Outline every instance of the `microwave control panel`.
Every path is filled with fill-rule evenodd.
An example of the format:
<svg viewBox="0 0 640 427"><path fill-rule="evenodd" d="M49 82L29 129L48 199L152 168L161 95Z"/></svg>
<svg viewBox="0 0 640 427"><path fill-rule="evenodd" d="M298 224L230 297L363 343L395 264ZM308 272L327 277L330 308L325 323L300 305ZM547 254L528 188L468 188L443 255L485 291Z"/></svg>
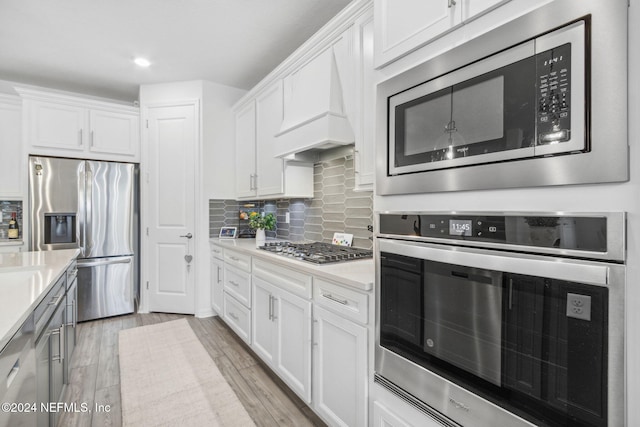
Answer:
<svg viewBox="0 0 640 427"><path fill-rule="evenodd" d="M537 85L537 97L538 101L537 118L537 145L546 145L570 140L571 136L571 44L567 43L536 55Z"/></svg>
<svg viewBox="0 0 640 427"><path fill-rule="evenodd" d="M431 241L446 240L460 240L476 242L487 242L513 245L542 247L599 252L606 252L607 221L606 217L588 216L491 215L437 214L381 214L379 223L380 234L424 238Z"/></svg>

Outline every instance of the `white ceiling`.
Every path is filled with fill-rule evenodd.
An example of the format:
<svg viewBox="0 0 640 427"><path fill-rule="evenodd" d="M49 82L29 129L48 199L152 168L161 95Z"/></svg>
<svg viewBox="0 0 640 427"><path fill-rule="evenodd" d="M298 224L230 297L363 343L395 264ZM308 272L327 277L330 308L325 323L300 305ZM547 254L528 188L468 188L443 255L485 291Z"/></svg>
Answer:
<svg viewBox="0 0 640 427"><path fill-rule="evenodd" d="M139 84L201 79L249 90L322 26L348 4L350 0L0 0L0 79L130 101L137 100ZM151 67L143 70L132 63L135 56L144 56L152 62Z"/></svg>

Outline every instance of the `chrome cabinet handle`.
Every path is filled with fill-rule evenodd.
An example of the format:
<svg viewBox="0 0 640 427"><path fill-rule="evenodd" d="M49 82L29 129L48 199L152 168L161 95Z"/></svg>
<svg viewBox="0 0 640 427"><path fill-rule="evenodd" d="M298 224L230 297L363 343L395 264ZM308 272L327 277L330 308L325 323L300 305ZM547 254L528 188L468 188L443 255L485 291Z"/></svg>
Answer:
<svg viewBox="0 0 640 427"><path fill-rule="evenodd" d="M178 237L185 237L183 238L191 239L193 237L192 233L189 233L185 235L181 235Z"/></svg>
<svg viewBox="0 0 640 427"><path fill-rule="evenodd" d="M53 298L52 299L48 304L49 305L57 305L62 297L65 295L63 294L59 295L58 295Z"/></svg>
<svg viewBox="0 0 640 427"><path fill-rule="evenodd" d="M220 275L221 269L218 265L217 270L217 283L220 283L221 282Z"/></svg>
<svg viewBox="0 0 640 427"><path fill-rule="evenodd" d="M90 132L90 146L93 147L94 147L94 132L92 129Z"/></svg>
<svg viewBox="0 0 640 427"><path fill-rule="evenodd" d="M237 262L238 261L240 261L240 259L236 257L232 256L230 256L230 259Z"/></svg>
<svg viewBox="0 0 640 427"><path fill-rule="evenodd" d="M451 8L451 7L456 5L456 1L454 0L448 0L448 7Z"/></svg>
<svg viewBox="0 0 640 427"><path fill-rule="evenodd" d="M79 145L82 146L83 144L83 130L81 129L79 129Z"/></svg>
<svg viewBox="0 0 640 427"><path fill-rule="evenodd" d="M268 314L269 320L273 320L273 311L272 300L273 296L271 295L269 295L269 316Z"/></svg>
<svg viewBox="0 0 640 427"><path fill-rule="evenodd" d="M234 313L230 312L229 315L231 317L235 320L239 320L239 319Z"/></svg>
<svg viewBox="0 0 640 427"><path fill-rule="evenodd" d="M61 326L61 327L51 332L51 335L57 335L58 337L59 349L58 355L52 357L51 361L57 361L61 364L64 359L64 325Z"/></svg>
<svg viewBox="0 0 640 427"><path fill-rule="evenodd" d="M324 294L323 292L322 296L326 298L339 303L343 305L348 305L348 300L340 299L336 297L335 297L331 294Z"/></svg>
<svg viewBox="0 0 640 427"><path fill-rule="evenodd" d="M230 279L229 283L234 286L237 287L239 287L239 284L234 281L231 281Z"/></svg>

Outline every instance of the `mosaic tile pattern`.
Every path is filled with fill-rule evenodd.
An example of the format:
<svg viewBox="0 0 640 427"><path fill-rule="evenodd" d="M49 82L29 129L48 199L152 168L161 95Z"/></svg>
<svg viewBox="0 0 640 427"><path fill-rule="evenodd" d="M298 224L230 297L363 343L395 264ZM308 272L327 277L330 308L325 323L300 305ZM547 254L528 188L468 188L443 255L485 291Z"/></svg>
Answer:
<svg viewBox="0 0 640 427"><path fill-rule="evenodd" d="M221 226L236 226L242 230L248 228L246 222L239 220L239 210L255 210L274 213L277 219L276 231L267 231L267 237L275 237L292 241L319 241L331 243L334 232L354 234L352 246L372 249L372 232L367 229L373 222L373 192L355 192L355 172L352 158L342 158L321 162L314 165L314 199L288 199L261 201L209 200L210 222L210 237L218 237ZM284 222L288 211L290 218L289 224ZM251 208L244 207L248 205L255 205Z"/></svg>
<svg viewBox="0 0 640 427"><path fill-rule="evenodd" d="M23 224L22 217L22 201L0 201L0 210L2 213L2 221L0 221L0 241L8 240L7 236L8 228L12 213L15 212L18 214L16 215L19 228L19 239L22 239Z"/></svg>
<svg viewBox="0 0 640 427"><path fill-rule="evenodd" d="M319 241L330 243L335 232L353 234L353 246L368 249L372 248L372 234L367 227L373 224L373 199L372 192L354 192L355 182L355 174L353 158L342 158L319 163L314 165L314 198L306 203L304 235L306 240Z"/></svg>

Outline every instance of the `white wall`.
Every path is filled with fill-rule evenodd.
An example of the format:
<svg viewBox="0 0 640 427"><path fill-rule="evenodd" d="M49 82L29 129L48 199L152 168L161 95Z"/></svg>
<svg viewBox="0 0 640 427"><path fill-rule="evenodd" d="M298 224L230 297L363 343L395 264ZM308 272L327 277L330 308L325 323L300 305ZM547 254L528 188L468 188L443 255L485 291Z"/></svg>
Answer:
<svg viewBox="0 0 640 427"><path fill-rule="evenodd" d="M630 0L629 19L629 116L628 130L630 150L630 182L612 184L474 191L397 196L374 197L374 210L378 212L386 210L429 211L450 211L454 210L507 211L525 210L538 211L579 211L590 212L613 211L626 211L628 215L627 241L628 245L627 258L626 321L627 405L627 426L640 426L640 372L640 145L640 80L633 77L640 75L640 27L640 0ZM419 62L417 58L432 56L424 52L416 51L398 63L394 63L392 68L379 74L379 81ZM617 76L612 69L612 79Z"/></svg>

